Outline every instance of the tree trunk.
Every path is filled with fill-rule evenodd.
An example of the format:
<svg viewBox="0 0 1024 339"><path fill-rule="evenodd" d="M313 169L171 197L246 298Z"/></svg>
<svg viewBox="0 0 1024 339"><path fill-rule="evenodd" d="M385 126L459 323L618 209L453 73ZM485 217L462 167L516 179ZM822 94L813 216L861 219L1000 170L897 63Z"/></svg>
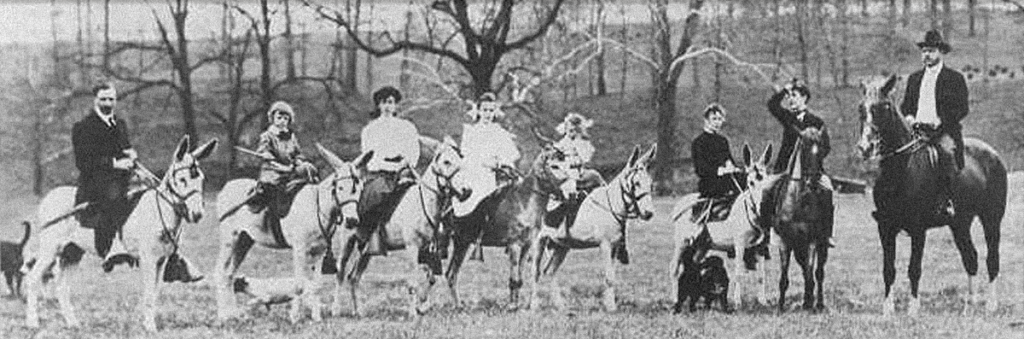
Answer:
<svg viewBox="0 0 1024 339"><path fill-rule="evenodd" d="M809 77L809 49L805 34L805 24L807 12L807 0L797 0L796 11L796 20L797 40L799 48L801 68L801 77L804 81L808 81Z"/></svg>
<svg viewBox="0 0 1024 339"><path fill-rule="evenodd" d="M938 30L940 27L938 11L938 0L930 0L929 10L930 24L930 29L934 30Z"/></svg>
<svg viewBox="0 0 1024 339"><path fill-rule="evenodd" d="M286 71L287 80L292 80L296 78L295 55L295 44L292 26L292 19L290 9L290 0L281 0L284 7L284 11L285 27L282 35L285 41Z"/></svg>
<svg viewBox="0 0 1024 339"><path fill-rule="evenodd" d="M104 14L103 29L103 59L102 61L104 66L109 65L110 43L110 0L104 0L104 5L103 10Z"/></svg>
<svg viewBox="0 0 1024 339"><path fill-rule="evenodd" d="M869 5L868 0L861 0L861 16L864 17L868 17L869 15ZM804 1L802 0L797 0L800 1Z"/></svg>
<svg viewBox="0 0 1024 339"><path fill-rule="evenodd" d="M841 65L841 84L844 88L850 86L849 80L850 68L850 55L849 51L850 41L851 38L849 32L849 18L846 14L847 6L846 0L838 0L839 11L840 15L841 37L840 45Z"/></svg>
<svg viewBox="0 0 1024 339"><path fill-rule="evenodd" d="M192 70L189 61L189 57L188 40L186 36L186 22L188 13L187 2L184 7L179 7L178 13L173 13L177 41L178 57L173 56L175 67L179 77L179 87L178 94L180 99L185 132L192 140L199 140L196 127L191 76Z"/></svg>
<svg viewBox="0 0 1024 339"><path fill-rule="evenodd" d="M945 39L949 39L949 36L952 30L952 26L953 24L951 2L950 0L943 0L943 21L942 25L943 35Z"/></svg>
<svg viewBox="0 0 1024 339"><path fill-rule="evenodd" d="M975 28L976 16L976 10L975 12L977 0L968 0L969 27L969 31L968 36L973 38L976 34Z"/></svg>
<svg viewBox="0 0 1024 339"><path fill-rule="evenodd" d="M912 1L910 0L903 0L903 4L902 21L901 23L903 27L909 26L909 22L910 16L912 12Z"/></svg>

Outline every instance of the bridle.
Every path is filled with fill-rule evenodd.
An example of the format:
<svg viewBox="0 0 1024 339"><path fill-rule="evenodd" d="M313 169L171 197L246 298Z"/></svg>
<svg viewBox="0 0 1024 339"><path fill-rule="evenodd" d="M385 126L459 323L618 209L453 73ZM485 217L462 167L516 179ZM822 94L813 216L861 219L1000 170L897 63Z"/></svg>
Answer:
<svg viewBox="0 0 1024 339"><path fill-rule="evenodd" d="M913 153L926 145L928 138L919 134L906 143L890 151L882 152L876 155L880 162L896 156L909 153ZM891 109L891 105L888 101L871 105L866 114L870 115L874 114L872 110L879 109ZM876 138L871 141L873 147L880 148L880 138ZM877 128L874 123L871 123L872 133L875 134L879 133ZM861 119L861 131L863 131L865 122L866 119Z"/></svg>
<svg viewBox="0 0 1024 339"><path fill-rule="evenodd" d="M617 222L621 225L625 224L626 219L638 218L642 216L642 212L639 206L639 201L652 192L648 191L637 194L636 189L638 185L633 180L637 173L646 169L639 167L634 167L617 179L619 191L619 198L623 205L624 212L620 213L613 210L612 205L612 198L610 190L605 190L604 193L606 205L602 205L597 199L586 199L591 201L599 207L613 215Z"/></svg>

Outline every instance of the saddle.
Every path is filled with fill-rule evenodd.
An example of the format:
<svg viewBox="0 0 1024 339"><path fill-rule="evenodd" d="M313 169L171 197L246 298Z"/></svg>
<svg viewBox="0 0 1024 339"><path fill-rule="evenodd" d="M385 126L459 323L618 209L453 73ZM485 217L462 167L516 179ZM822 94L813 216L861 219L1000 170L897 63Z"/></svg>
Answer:
<svg viewBox="0 0 1024 339"><path fill-rule="evenodd" d="M248 205L253 213L259 213L265 209L268 210L263 214L264 220L262 226L264 231L273 235L276 241L282 248L286 248L290 247L284 237L281 227L280 220L287 216L298 192L309 182L304 179L297 179L289 182L284 185L279 185L260 183L255 187L250 190L249 195Z"/></svg>
<svg viewBox="0 0 1024 339"><path fill-rule="evenodd" d="M736 194L724 197L715 197L702 199L693 206L691 214L691 222L697 224L703 224L711 222L718 222L726 220L730 214L732 206L736 199Z"/></svg>
<svg viewBox="0 0 1024 339"><path fill-rule="evenodd" d="M545 215L544 224L549 227L555 228L559 228L564 219L566 226L568 230L574 223L581 205L585 201L586 195L590 192L584 191L580 191L575 200L568 200L564 201Z"/></svg>

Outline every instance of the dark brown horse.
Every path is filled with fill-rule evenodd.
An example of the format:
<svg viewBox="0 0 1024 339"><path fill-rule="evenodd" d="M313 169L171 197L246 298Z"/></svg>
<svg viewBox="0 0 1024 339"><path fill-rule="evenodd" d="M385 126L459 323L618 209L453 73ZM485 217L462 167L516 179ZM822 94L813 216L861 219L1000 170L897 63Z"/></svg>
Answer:
<svg viewBox="0 0 1024 339"><path fill-rule="evenodd" d="M1007 169L993 148L981 140L970 138L965 139L965 156L963 168L951 184L956 212L951 221L940 221L933 217L938 190L937 183L939 172L935 165L936 153L924 137L916 136L888 96L899 79L894 77L862 84L864 97L860 107L861 137L858 146L864 157L880 156L880 174L874 186L875 218L877 222L883 250L883 272L885 287L884 314L890 314L895 310L891 289L895 276L895 257L896 235L902 230L911 236L911 254L908 274L911 284L911 297L909 313L916 314L920 308L918 284L921 277L921 263L925 241L926 230L948 224L968 276L968 303L975 303L977 298L973 280L978 270L977 253L971 238L970 227L976 215L981 221L987 246L987 267L989 275L989 299L986 305L991 312L997 308L996 279L999 273L1000 224L1005 212L1007 192Z"/></svg>
<svg viewBox="0 0 1024 339"><path fill-rule="evenodd" d="M786 306L786 294L789 284L788 273L791 255L795 257L803 272L804 284L804 299L803 308L820 310L824 308L823 292L824 269L828 256L828 223L830 218L826 218L826 213L834 213L821 200L831 198L830 193L815 187L817 179L822 173L817 160L820 149L816 138L800 138L797 142L790 160L788 170L774 185L769 202L772 206L763 210L769 211L769 219L771 226L779 236L780 275L778 311L783 312Z"/></svg>
<svg viewBox="0 0 1024 339"><path fill-rule="evenodd" d="M580 161L554 147L549 145L535 158L528 173L514 185L482 201L473 212L464 217L454 218L452 225L453 253L446 275L452 298L459 305L457 293L457 277L469 247L479 238L484 247L505 247L509 258L510 269L509 276L510 302L512 307L518 307L519 291L523 284L522 274L523 266L527 259L531 243L539 231L547 212L547 206L551 197L567 197L575 194L575 183L580 177Z"/></svg>

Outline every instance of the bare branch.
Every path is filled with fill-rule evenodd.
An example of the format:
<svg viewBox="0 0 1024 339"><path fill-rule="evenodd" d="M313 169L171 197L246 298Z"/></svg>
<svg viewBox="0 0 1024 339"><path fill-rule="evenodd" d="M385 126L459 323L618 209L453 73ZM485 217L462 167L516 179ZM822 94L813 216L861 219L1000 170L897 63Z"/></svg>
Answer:
<svg viewBox="0 0 1024 339"><path fill-rule="evenodd" d="M543 22L541 22L539 27L536 32L523 37L520 39L511 43L506 44L503 48L503 50L512 50L521 48L537 39L545 34L549 28L556 20L561 7L565 0L556 0L556 3Z"/></svg>
<svg viewBox="0 0 1024 339"><path fill-rule="evenodd" d="M713 47L708 47L697 49L693 46L686 53L674 59L670 65L669 74L682 64L686 60L698 57L705 54L713 53L724 57L733 63L739 66L748 68L752 70L762 78L767 84L772 85L772 78L763 72L761 68L764 67L773 67L770 65L752 63L741 60L730 53L721 49Z"/></svg>

